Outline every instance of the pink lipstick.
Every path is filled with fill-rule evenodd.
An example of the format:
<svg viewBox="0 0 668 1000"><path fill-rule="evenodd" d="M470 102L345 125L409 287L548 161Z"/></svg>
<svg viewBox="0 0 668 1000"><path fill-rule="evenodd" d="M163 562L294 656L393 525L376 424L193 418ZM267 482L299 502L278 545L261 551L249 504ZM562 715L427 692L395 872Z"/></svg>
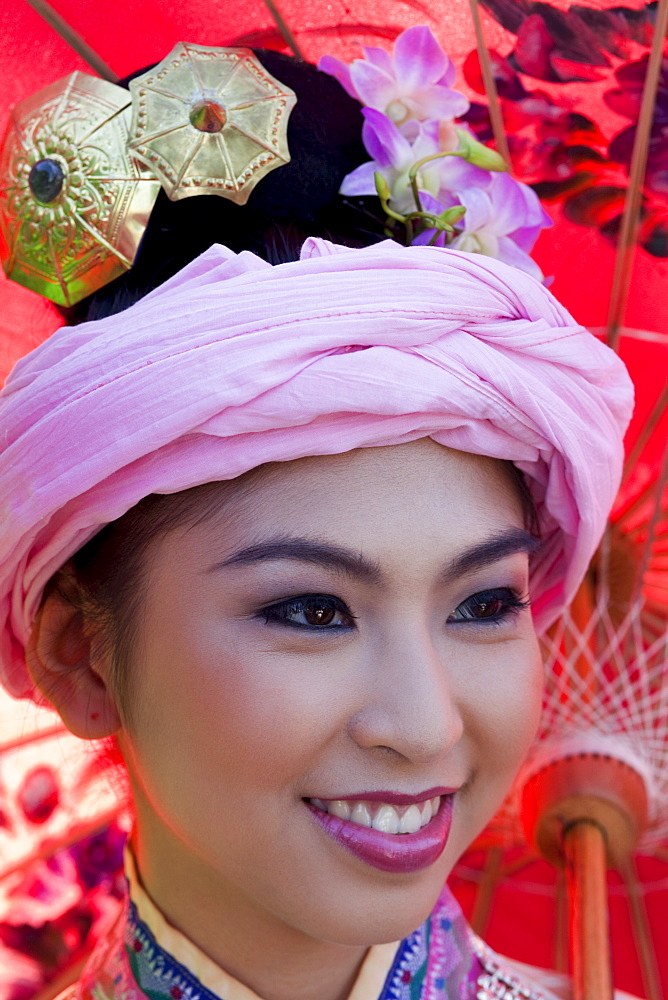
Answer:
<svg viewBox="0 0 668 1000"><path fill-rule="evenodd" d="M409 873L427 868L437 860L445 848L451 827L454 796L439 789L433 789L428 795L412 797L393 795L396 804L408 804L441 794L441 802L438 811L424 827L415 833L403 834L388 834L338 817L323 811L305 800L311 814L325 832L340 845L364 862L383 871L395 873ZM368 793L364 797L368 802L373 800L391 802L391 793ZM354 796L347 800L352 801L363 796Z"/></svg>

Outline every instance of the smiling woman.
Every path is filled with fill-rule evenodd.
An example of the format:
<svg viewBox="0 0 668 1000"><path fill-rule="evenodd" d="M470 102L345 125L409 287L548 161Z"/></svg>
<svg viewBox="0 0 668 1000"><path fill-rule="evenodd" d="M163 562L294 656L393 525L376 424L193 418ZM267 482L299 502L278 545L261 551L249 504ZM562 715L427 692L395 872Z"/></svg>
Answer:
<svg viewBox="0 0 668 1000"><path fill-rule="evenodd" d="M502 463L456 452L424 439L407 444L279 464L261 469L249 490L222 483L222 511L154 542L146 552L140 619L123 710L105 701L99 706L128 763L138 820L134 848L145 889L169 920L187 931L210 957L265 996L273 996L278 958L289 945L303 967L328 960L326 942L336 942L336 966L327 977L340 995L370 944L404 938L432 909L453 863L498 806L532 738L540 705L542 671L528 604L528 550L536 543L522 531L522 509ZM249 974L238 961L251 926L264 926L275 960ZM95 692L82 686L80 697L57 698L66 721L76 732L85 730ZM58 635L61 607L52 600L42 612L36 642ZM193 885L208 886L205 905L190 891ZM33 672L43 682L50 650ZM403 819L421 815L414 829L399 830ZM343 963L340 945L350 948Z"/></svg>
<svg viewBox="0 0 668 1000"><path fill-rule="evenodd" d="M105 317L61 330L17 365L0 398L2 428L0 554L1 669L5 685L17 696L49 699L72 732L85 739L113 738L127 769L136 818L127 853L128 897L115 929L99 945L69 996L78 1000L180 1000L184 995L223 1000L420 1000L526 996L536 984L517 980L470 932L445 884L453 865L500 804L533 737L540 711L542 674L536 635L573 594L595 548L616 488L630 400L629 381L616 357L573 321L537 281L505 264L445 248L383 244L353 249L310 237L293 260L291 228L276 229L269 212L246 245L285 243L280 264L215 245L145 298L138 295L129 271L121 311L114 291L80 307ZM286 61L292 85L314 86L314 71ZM329 219L336 217L337 195L329 194Z"/></svg>

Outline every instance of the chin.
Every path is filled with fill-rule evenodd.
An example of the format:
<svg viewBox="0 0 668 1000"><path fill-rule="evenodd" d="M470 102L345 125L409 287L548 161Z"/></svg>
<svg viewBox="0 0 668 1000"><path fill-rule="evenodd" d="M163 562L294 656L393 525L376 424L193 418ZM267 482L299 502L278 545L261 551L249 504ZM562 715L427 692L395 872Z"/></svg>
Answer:
<svg viewBox="0 0 668 1000"><path fill-rule="evenodd" d="M363 947L403 940L424 923L434 908L452 868L452 863L445 865L442 857L431 869L406 876L383 876L383 883L370 890L367 884L341 898L340 889L329 896L326 908L320 908L303 920L311 936L344 946Z"/></svg>

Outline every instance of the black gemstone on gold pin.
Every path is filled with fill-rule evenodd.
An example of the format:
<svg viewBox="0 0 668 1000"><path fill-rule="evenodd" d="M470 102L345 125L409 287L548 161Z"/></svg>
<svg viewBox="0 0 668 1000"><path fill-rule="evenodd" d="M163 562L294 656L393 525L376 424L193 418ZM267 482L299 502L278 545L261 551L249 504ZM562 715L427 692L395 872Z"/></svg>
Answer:
<svg viewBox="0 0 668 1000"><path fill-rule="evenodd" d="M225 109L219 104L212 100L199 101L192 105L189 117L190 121L194 128L202 132L211 133L216 133L222 131L227 119Z"/></svg>
<svg viewBox="0 0 668 1000"><path fill-rule="evenodd" d="M53 202L61 192L65 178L65 174L60 163L54 159L44 158L34 164L30 171L28 181L31 192L37 200L45 204Z"/></svg>

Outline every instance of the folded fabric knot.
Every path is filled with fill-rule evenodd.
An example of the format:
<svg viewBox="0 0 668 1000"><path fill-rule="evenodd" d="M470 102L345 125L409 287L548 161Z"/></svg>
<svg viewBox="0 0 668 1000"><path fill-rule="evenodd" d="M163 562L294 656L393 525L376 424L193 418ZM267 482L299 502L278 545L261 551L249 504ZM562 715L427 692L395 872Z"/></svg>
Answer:
<svg viewBox="0 0 668 1000"><path fill-rule="evenodd" d="M524 472L540 513L544 545L532 568L532 594L538 626L545 627L571 598L597 545L618 486L623 454L621 439L631 414L632 384L620 360L568 314L542 285L523 273L490 258L433 247L401 247L389 241L364 249L351 249L310 238L299 261L272 267L254 255L215 246L124 313L59 331L16 365L0 397L0 667L3 684L16 696L32 697L33 689L25 667L25 645L47 581L95 532L150 493L172 493L210 481L231 479L263 463L399 443L427 436L448 447L512 461Z"/></svg>

